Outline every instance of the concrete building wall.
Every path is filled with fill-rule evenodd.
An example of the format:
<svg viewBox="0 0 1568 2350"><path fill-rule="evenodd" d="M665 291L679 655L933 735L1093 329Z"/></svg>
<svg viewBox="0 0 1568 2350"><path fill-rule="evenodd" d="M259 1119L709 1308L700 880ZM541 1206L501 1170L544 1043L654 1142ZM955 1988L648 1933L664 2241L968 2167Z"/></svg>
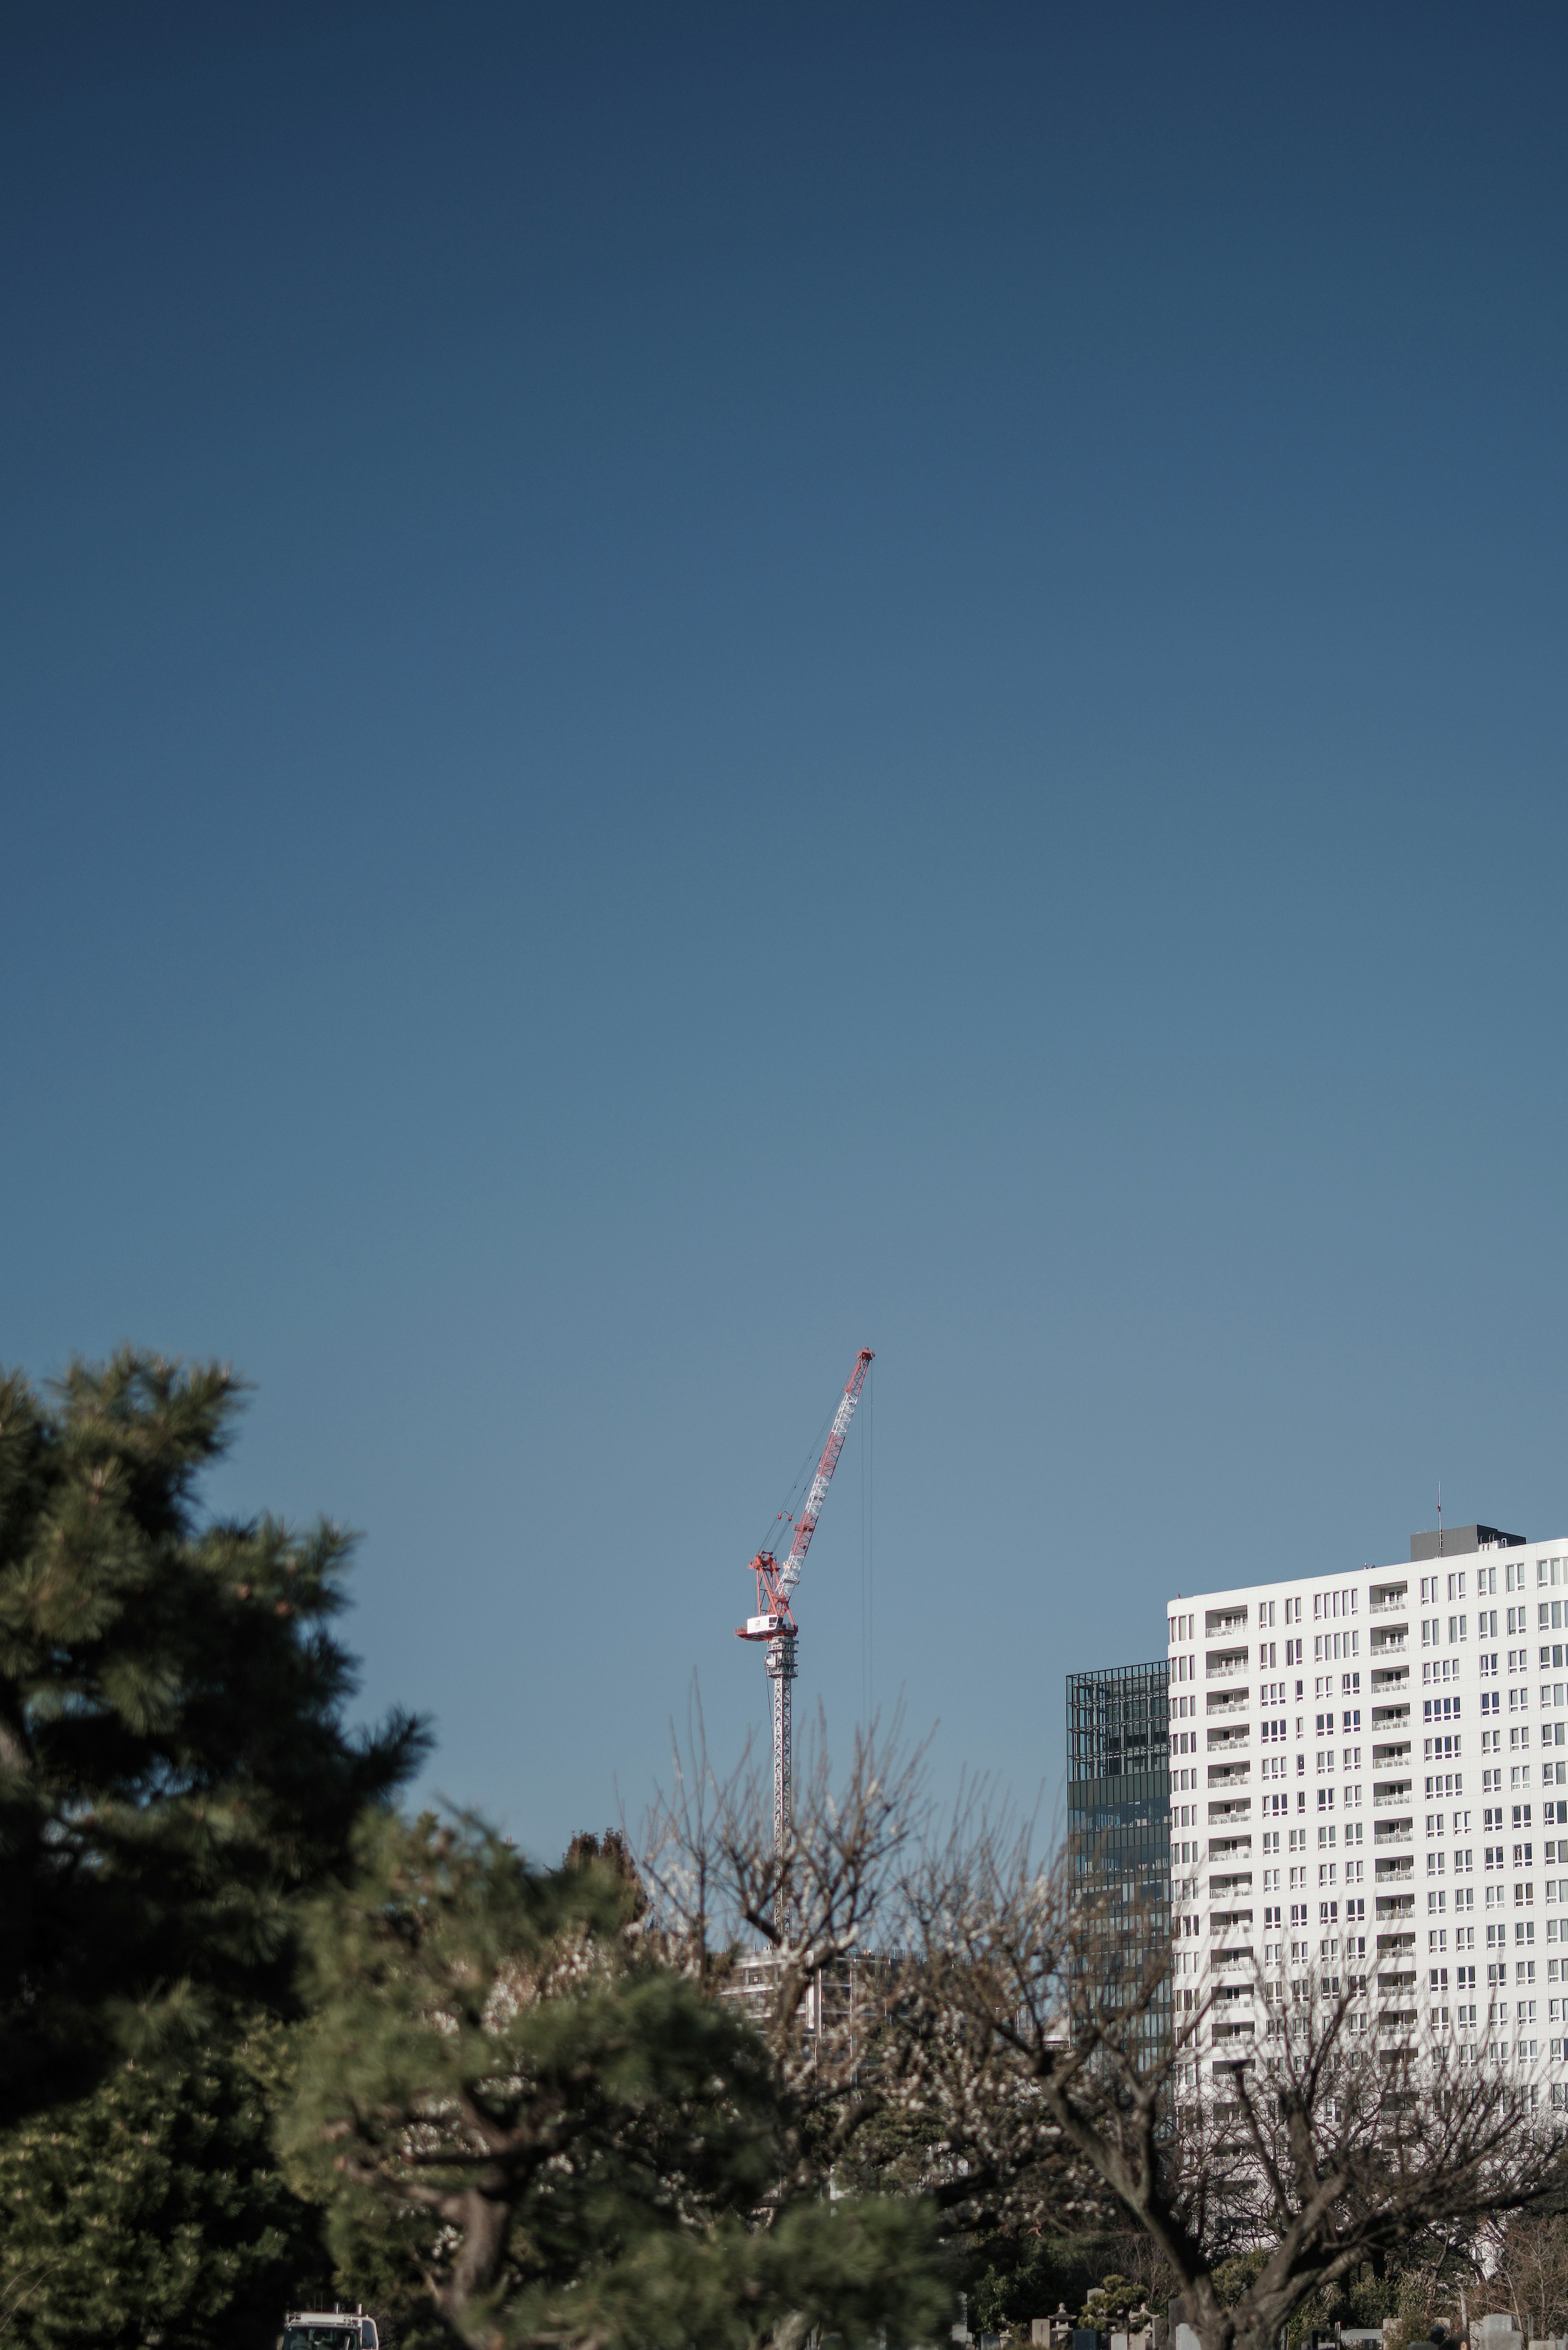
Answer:
<svg viewBox="0 0 1568 2350"><path fill-rule="evenodd" d="M1214 2003L1200 2057L1206 2070L1241 2060L1266 2021L1254 1991L1254 1958L1269 1984L1286 1985L1314 1969L1331 1990L1350 1976L1357 1992L1350 2026L1379 2046L1414 2045L1428 2033L1457 2044L1461 2059L1568 2076L1568 1536L1534 1544L1501 1536L1469 1552L1341 1574L1174 1596L1168 1607L1174 2001L1179 2022L1211 1988Z"/></svg>

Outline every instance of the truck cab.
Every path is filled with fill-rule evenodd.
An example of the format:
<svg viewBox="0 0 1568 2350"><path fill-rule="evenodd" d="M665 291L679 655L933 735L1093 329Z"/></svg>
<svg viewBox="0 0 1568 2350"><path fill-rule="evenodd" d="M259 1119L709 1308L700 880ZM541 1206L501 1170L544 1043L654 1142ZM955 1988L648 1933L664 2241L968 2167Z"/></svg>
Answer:
<svg viewBox="0 0 1568 2350"><path fill-rule="evenodd" d="M349 2312L338 2310L328 2312L304 2310L287 2314L277 2350L380 2350L376 2323L360 2311Z"/></svg>

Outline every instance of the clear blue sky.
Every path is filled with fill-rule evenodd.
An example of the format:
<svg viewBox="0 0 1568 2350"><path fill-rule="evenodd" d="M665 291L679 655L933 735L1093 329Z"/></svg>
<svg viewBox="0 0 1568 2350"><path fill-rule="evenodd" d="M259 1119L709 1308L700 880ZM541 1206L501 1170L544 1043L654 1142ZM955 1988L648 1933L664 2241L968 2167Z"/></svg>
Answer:
<svg viewBox="0 0 1568 2350"><path fill-rule="evenodd" d="M1568 17L1552 6L71 7L8 8L0 48L0 528L1 1353L39 1373L120 1339L234 1359L259 1388L218 1503L345 1517L365 1534L356 1614L367 1702L429 1706L441 1736L429 1786L490 1808L540 1853L640 1802L695 1673L723 1753L763 1714L742 1567L862 1344L877 1348L874 1696L929 1725L944 1784L963 1762L1056 1800L1066 1670L1158 1652L1168 1591L1399 1557L1435 1502L1533 1535L1567 1528L1564 706ZM802 1693L843 1742L862 1705L860 1456L852 1440L802 1588Z"/></svg>

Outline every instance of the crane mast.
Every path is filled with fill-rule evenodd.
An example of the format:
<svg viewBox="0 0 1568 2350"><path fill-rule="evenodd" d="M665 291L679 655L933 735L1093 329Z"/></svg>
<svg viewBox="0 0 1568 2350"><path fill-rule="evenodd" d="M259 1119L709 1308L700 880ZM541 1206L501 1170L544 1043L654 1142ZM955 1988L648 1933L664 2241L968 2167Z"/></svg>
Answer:
<svg viewBox="0 0 1568 2350"><path fill-rule="evenodd" d="M872 1350L861 1348L842 1395L804 1506L796 1517L791 1544L781 1566L774 1551L761 1550L748 1565L756 1578L757 1612L737 1629L737 1638L765 1643L765 1667L770 1680L773 1745L774 1849L782 1867L793 1817L792 1682L796 1676L798 1629L790 1603L873 1357ZM786 1907L781 1881L779 1910L782 1928Z"/></svg>

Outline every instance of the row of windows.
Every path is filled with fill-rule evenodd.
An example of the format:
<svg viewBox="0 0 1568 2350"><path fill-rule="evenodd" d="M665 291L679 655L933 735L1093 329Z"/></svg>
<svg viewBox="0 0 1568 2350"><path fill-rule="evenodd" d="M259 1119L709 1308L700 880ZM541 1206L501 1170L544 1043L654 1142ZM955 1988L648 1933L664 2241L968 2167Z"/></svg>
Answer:
<svg viewBox="0 0 1568 2350"><path fill-rule="evenodd" d="M1444 1619L1438 1617L1419 1618L1421 1646L1434 1648L1442 1646ZM1466 1613L1447 1617L1447 1644L1451 1647L1468 1642L1469 1619ZM1474 1617L1477 1638L1496 1637L1498 1629L1498 1610L1481 1610ZM1522 1631L1527 1628L1523 1619L1526 1610L1509 1610L1509 1631ZM1516 1627L1513 1619L1516 1615L1520 1619Z"/></svg>
<svg viewBox="0 0 1568 2350"><path fill-rule="evenodd" d="M1435 1574L1418 1578L1418 1605L1434 1606L1445 1598L1450 1603L1497 1596L1500 1567L1490 1565ZM1507 1563L1502 1569L1504 1594L1527 1589L1533 1563L1535 1588L1568 1588L1568 1556ZM1358 1590L1355 1586L1313 1593L1314 1622L1353 1617L1358 1613ZM1303 1598L1295 1594L1282 1599L1256 1601L1256 1623L1260 1630L1303 1621ZM1250 1603L1239 1601L1208 1610L1206 1631L1209 1638L1247 1625ZM1168 1617L1169 1645L1175 1647L1196 1638L1195 1613L1176 1613ZM1407 1585L1386 1586L1380 1613L1401 1607L1407 1599Z"/></svg>

